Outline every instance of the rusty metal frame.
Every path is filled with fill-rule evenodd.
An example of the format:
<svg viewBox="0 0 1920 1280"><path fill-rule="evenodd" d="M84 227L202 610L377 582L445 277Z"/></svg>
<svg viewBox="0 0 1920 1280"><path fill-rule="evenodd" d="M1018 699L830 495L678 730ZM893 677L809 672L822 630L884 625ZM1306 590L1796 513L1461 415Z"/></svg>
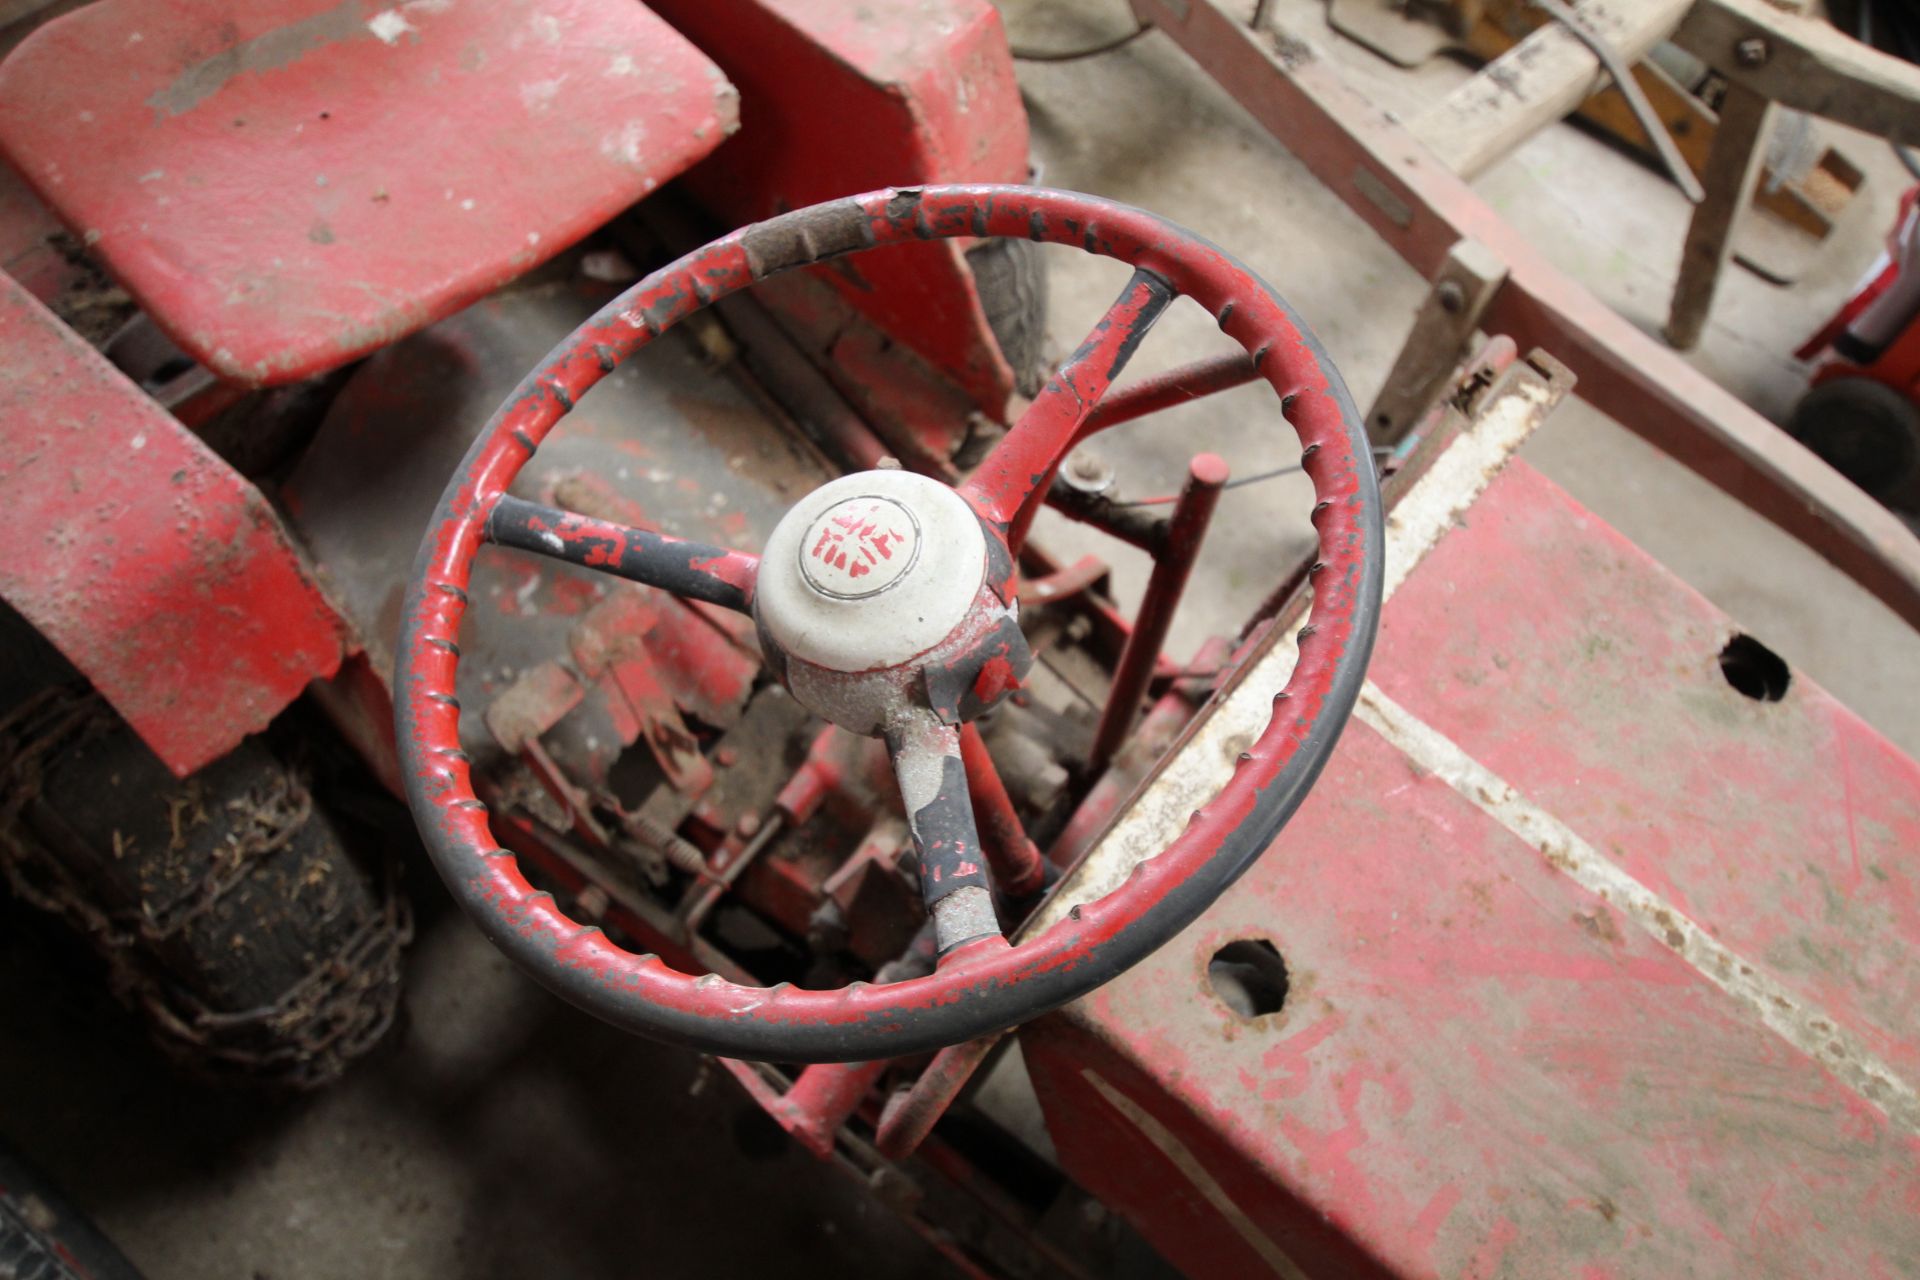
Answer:
<svg viewBox="0 0 1920 1280"><path fill-rule="evenodd" d="M1292 35L1249 27L1214 0L1129 0L1137 17L1161 30L1368 224L1411 267L1431 279L1456 243L1472 238L1494 250L1508 273L1486 310L1483 328L1512 336L1520 347L1548 350L1576 374L1580 397L1813 549L1915 627L1920 627L1920 540L1892 515L1770 422L1626 320L1557 268L1388 114L1346 83L1326 56Z"/></svg>

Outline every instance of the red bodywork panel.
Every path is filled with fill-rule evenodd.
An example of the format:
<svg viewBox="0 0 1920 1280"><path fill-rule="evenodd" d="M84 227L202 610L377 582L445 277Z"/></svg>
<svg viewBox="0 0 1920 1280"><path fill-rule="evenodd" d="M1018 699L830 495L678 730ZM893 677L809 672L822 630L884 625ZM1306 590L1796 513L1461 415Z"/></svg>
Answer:
<svg viewBox="0 0 1920 1280"><path fill-rule="evenodd" d="M1920 322L1908 325L1879 355L1866 365L1859 365L1829 350L1810 378L1811 387L1850 377L1862 377L1885 384L1913 401L1920 402ZM1824 343L1817 347L1810 343L1814 356L1825 350Z"/></svg>
<svg viewBox="0 0 1920 1280"><path fill-rule="evenodd" d="M313 679L334 673L350 643L345 626L318 590L262 495L7 276L0 278L0 501L9 515L0 556L0 594L95 683L162 760L182 776L219 757L266 724Z"/></svg>
<svg viewBox="0 0 1920 1280"><path fill-rule="evenodd" d="M1517 462L1442 540L1388 604L1371 674L1375 687L1671 907L1648 920L1573 871L1574 851L1552 834L1525 840L1489 810L1505 792L1448 779L1410 736L1364 711L1277 847L1185 934L1106 988L1021 1033L1064 1165L1192 1275L1634 1276L1745 1275L1887 1277L1920 1271L1920 1114L1909 1091L1920 1053L1920 767L1797 674L1780 702L1751 699L1729 686L1716 659L1734 628L1724 616L1536 473ZM1291 988L1279 1013L1243 1018L1213 994L1208 962L1226 942L1269 939L1286 962Z"/></svg>
<svg viewBox="0 0 1920 1280"><path fill-rule="evenodd" d="M738 225L837 197L889 186L963 182L1022 183L1028 179L1028 126L998 12L984 0L870 0L857 4L799 0L659 0L653 7L715 58L742 94L740 134L688 174L688 184L725 224ZM960 242L947 241L882 249L820 271L871 321L912 348L965 389L977 407L997 418L1003 415L1013 379L987 324Z"/></svg>
<svg viewBox="0 0 1920 1280"><path fill-rule="evenodd" d="M253 387L294 381L350 361L456 310L565 248L712 150L736 125L736 94L709 59L635 0L407 0L389 7L333 0L102 0L44 25L0 66L0 150L182 348L223 378Z"/></svg>

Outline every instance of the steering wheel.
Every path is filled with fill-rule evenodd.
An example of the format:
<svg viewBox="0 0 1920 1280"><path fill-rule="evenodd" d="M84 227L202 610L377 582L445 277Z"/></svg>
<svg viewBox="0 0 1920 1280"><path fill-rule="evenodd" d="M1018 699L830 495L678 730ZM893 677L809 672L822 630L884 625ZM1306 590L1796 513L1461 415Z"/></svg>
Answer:
<svg viewBox="0 0 1920 1280"><path fill-rule="evenodd" d="M867 1061L926 1051L1000 1031L1085 994L1137 963L1197 917L1266 849L1327 762L1359 692L1377 626L1383 571L1382 510L1365 434L1342 380L1286 304L1247 268L1201 238L1147 212L1081 194L1028 187L979 185L885 190L786 213L708 244L645 278L572 333L493 416L448 484L418 554L404 608L396 676L397 735L409 803L429 853L453 894L494 943L551 990L610 1023L643 1035L726 1056L777 1062ZM484 540L541 552L754 617L770 668L802 705L853 732L885 737L905 804L940 958L932 974L882 985L857 982L841 989L759 988L679 972L568 918L494 841L458 741L457 642L475 552ZM1301 440L1320 552L1297 663L1264 731L1240 758L1230 779L1167 849L1139 865L1120 887L1016 946L1000 935L961 764L960 729L1014 690L1032 660L1017 623L1014 560L1053 475L1088 417L1156 319L1180 293L1197 300L1251 356ZM646 532L522 501L506 491L548 432L599 379L686 316L768 275L879 246L950 237L1028 237L1122 260L1135 268L1121 296L969 478L957 487L897 469L833 479L794 506L771 533L761 556Z"/></svg>

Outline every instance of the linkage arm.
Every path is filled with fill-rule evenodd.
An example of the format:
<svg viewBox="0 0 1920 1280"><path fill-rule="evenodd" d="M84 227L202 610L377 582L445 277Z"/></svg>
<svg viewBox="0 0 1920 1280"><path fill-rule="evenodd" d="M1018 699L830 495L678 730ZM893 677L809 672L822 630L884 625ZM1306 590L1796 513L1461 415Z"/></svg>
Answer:
<svg viewBox="0 0 1920 1280"><path fill-rule="evenodd" d="M503 494L495 503L486 521L486 538L499 545L527 550L652 586L682 597L748 613L759 559L748 553L677 538L548 507Z"/></svg>

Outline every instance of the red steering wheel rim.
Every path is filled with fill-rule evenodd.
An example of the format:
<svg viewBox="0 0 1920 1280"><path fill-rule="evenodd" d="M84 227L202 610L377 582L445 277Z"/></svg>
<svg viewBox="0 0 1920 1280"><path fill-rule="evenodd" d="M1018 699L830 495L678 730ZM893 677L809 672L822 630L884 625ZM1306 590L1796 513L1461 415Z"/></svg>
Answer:
<svg viewBox="0 0 1920 1280"><path fill-rule="evenodd" d="M1358 696L1377 625L1383 566L1382 511L1365 433L1350 396L1316 341L1269 286L1217 247L1153 214L1086 195L1028 187L974 185L885 190L802 209L734 232L651 274L576 330L495 414L452 477L422 543L404 607L395 681L398 743L410 805L430 855L452 892L493 942L554 992L615 1025L650 1037L732 1057L786 1062L861 1061L930 1050L1004 1029L1088 992L1142 959L1192 921L1258 857L1304 797L1330 754ZM619 947L596 927L576 923L494 842L459 743L455 674L467 583L490 511L546 435L582 395L623 360L695 311L770 274L864 249L933 238L1011 236L1067 245L1126 262L1200 303L1253 358L1301 440L1320 552L1297 664L1265 730L1240 759L1230 779L1168 848L1139 865L1123 885L1017 946L995 937L957 949L929 976L886 985L858 983L836 990L745 987L711 975L695 977Z"/></svg>

